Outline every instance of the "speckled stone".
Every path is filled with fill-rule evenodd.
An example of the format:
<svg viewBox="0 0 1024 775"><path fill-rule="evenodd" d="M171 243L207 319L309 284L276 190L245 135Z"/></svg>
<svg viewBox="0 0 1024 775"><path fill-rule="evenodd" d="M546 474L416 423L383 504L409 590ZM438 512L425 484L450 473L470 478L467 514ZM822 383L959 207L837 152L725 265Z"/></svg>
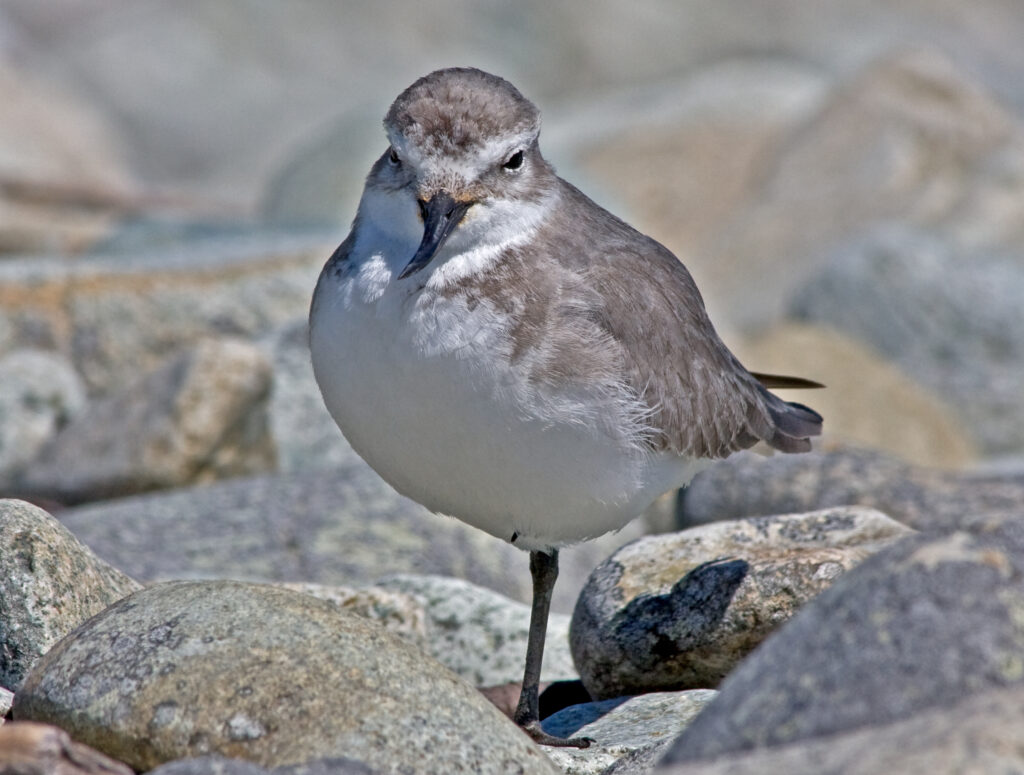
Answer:
<svg viewBox="0 0 1024 775"><path fill-rule="evenodd" d="M284 588L310 595L335 605L339 610L369 619L406 641L430 653L429 616L422 602L413 595L376 586L358 588L307 583L287 582L278 585Z"/></svg>
<svg viewBox="0 0 1024 775"><path fill-rule="evenodd" d="M206 339L107 398L95 402L49 442L19 483L26 491L72 503L179 486L270 470L274 467L276 452L267 428L266 406L272 378L269 362L255 346L236 339Z"/></svg>
<svg viewBox="0 0 1024 775"><path fill-rule="evenodd" d="M429 622L427 640L429 653L474 686L487 687L522 681L530 616L529 606L465 581L446 577L403 575L383 579L379 586L415 597L423 605ZM577 675L568 646L569 615L553 613L549 616L541 681L575 680Z"/></svg>
<svg viewBox="0 0 1024 775"><path fill-rule="evenodd" d="M25 675L35 662L61 638L84 621L126 595L140 588L139 584L99 559L52 516L43 510L23 501L0 499L0 686L17 691Z"/></svg>
<svg viewBox="0 0 1024 775"><path fill-rule="evenodd" d="M363 618L339 612L334 605L303 594L270 586L228 581L172 582L147 588L105 610L52 649L27 678L15 700L14 717L50 721L68 730L76 738L143 771L170 760L211 753L247 759L266 767L296 764L319 758L355 754L373 768L411 773L554 773L538 748L473 688L415 648Z"/></svg>
<svg viewBox="0 0 1024 775"><path fill-rule="evenodd" d="M734 666L805 603L832 584L836 578L865 559L881 545L913 532L875 510L853 507L808 513L717 523L672 534L645 537L620 549L593 572L576 605L570 631L570 647L584 684L594 697L604 699L645 692L715 687Z"/></svg>
<svg viewBox="0 0 1024 775"><path fill-rule="evenodd" d="M748 658L722 683L720 695L674 743L669 761L687 762L843 733L869 725L879 726L957 703L973 693L1010 684L1024 687L1024 520L1016 519L974 534L959 532L944 536L914 535L875 555L819 596Z"/></svg>
<svg viewBox="0 0 1024 775"><path fill-rule="evenodd" d="M1024 752L1020 732L1024 719L1024 687L1017 685L1010 688L988 690L956 702L916 713L912 717L886 725L871 724L840 734L723 756L710 762L665 763L654 771L659 775L762 775L766 773L785 773L789 775L821 775L826 772L847 775L877 775L881 773L899 773L903 775L950 775L1024 772ZM608 774L624 775L613 769Z"/></svg>
<svg viewBox="0 0 1024 775"><path fill-rule="evenodd" d="M559 737L583 736L595 741L588 749L544 748L550 759L567 775L601 775L627 755L635 760L646 754L653 760L655 753L665 748L718 693L712 690L694 690L682 692L654 693L632 697L624 697L572 706L552 715L543 721L544 731Z"/></svg>
<svg viewBox="0 0 1024 775"><path fill-rule="evenodd" d="M960 472L910 466L878 451L841 446L801 455L776 455L768 459L749 453L740 453L715 464L695 477L682 498L681 527L718 520L804 511L853 504L873 507L918 530L948 531L1015 516L1024 498L1024 472Z"/></svg>

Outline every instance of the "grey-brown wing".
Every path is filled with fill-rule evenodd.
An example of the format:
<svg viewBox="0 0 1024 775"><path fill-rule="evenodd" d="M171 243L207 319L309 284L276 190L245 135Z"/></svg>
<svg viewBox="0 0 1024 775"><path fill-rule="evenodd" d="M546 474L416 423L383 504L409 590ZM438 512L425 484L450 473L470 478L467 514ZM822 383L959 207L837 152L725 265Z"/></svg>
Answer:
<svg viewBox="0 0 1024 775"><path fill-rule="evenodd" d="M820 433L822 418L804 405L786 402L775 396L741 365L716 334L694 281L682 264L657 242L645 240L645 251L628 251L590 264L585 274L601 298L600 325L620 344L629 384L652 409L651 418L654 445L688 456L720 458L762 440L785 453L810 450L809 437Z"/></svg>

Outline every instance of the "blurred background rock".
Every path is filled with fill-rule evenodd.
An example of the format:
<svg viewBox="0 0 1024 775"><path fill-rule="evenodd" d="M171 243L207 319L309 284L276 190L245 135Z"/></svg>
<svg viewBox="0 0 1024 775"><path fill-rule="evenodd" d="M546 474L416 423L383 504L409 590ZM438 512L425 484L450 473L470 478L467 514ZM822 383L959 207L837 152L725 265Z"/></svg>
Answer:
<svg viewBox="0 0 1024 775"><path fill-rule="evenodd" d="M1016 0L818 0L685 0L525 2L256 2L252 0L50 0L0 0L0 494L26 495L51 507L145 490L188 487L214 478L340 471L358 463L320 404L305 352L305 313L319 267L348 229L367 168L385 147L379 121L396 93L438 66L472 65L500 74L518 85L544 112L543 148L564 176L676 252L694 274L721 333L752 369L797 373L828 383L828 391L789 396L823 410L830 443L852 443L925 467L1020 471L1024 444L1024 112L1024 7ZM207 424L214 405L251 408L181 454L175 477L148 468L145 454L123 456L133 480L121 489L67 469L108 449L153 449ZM218 391L175 398L183 363L241 339L255 346L250 368L269 372L267 389L223 379ZM170 380L158 409L116 410L145 406L155 373ZM147 418L136 428L117 427L111 415Z"/></svg>

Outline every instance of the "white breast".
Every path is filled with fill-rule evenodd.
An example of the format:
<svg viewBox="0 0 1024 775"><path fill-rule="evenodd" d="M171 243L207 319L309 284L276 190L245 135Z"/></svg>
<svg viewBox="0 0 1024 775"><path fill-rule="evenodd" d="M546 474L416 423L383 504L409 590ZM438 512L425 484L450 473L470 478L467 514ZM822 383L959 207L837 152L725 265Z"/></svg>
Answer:
<svg viewBox="0 0 1024 775"><path fill-rule="evenodd" d="M480 257L452 253L419 274L401 281L393 280L415 249L415 235L397 239L367 232L371 252L357 241L345 275L321 280L311 319L311 346L314 370L328 409L355 450L395 489L433 510L456 517L507 541L517 534L516 545L527 549L559 546L620 528L663 492L688 480L697 469L676 456L645 453L622 437L601 428L616 422L596 423L587 411L587 396L540 397L511 362L507 318L482 300L471 309L461 297L446 298L433 290L430 274L480 261ZM623 412L623 424L631 408L605 403L602 410Z"/></svg>

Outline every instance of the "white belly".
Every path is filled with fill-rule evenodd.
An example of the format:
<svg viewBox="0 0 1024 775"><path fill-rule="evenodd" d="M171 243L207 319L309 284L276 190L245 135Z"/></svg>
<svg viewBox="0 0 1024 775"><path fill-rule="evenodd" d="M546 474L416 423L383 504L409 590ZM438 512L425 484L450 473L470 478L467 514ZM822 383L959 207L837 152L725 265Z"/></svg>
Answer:
<svg viewBox="0 0 1024 775"><path fill-rule="evenodd" d="M411 295L414 283L388 283L377 298L361 292L358 276L321 286L311 321L311 347L314 370L328 409L355 450L396 490L434 511L451 515L526 549L554 548L622 527L662 493L689 480L699 467L673 455L646 453L600 429L573 410L573 400L539 403L507 360L508 345L501 317L483 303L470 311L462 301L439 298L426 291Z"/></svg>

